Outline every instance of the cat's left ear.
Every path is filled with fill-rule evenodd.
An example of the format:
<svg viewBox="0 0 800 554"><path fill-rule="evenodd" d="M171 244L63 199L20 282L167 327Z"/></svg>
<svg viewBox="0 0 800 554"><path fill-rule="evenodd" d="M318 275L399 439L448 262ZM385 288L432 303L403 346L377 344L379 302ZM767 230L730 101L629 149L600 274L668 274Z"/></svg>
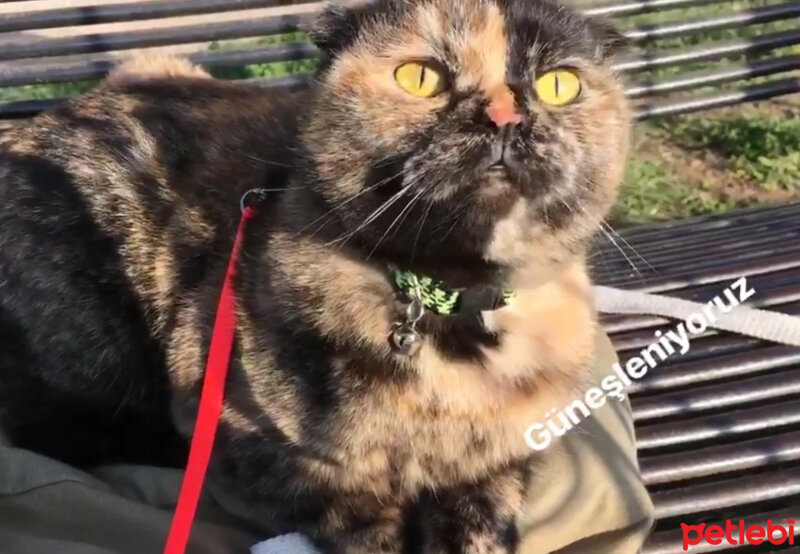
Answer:
<svg viewBox="0 0 800 554"><path fill-rule="evenodd" d="M597 57L604 62L628 47L631 43L630 39L623 35L613 23L601 17L590 17L588 21L591 32L598 44L597 51Z"/></svg>
<svg viewBox="0 0 800 554"><path fill-rule="evenodd" d="M365 2L361 2L354 5L352 3L346 6L339 3L332 3L326 6L307 28L308 35L314 44L324 52L328 54L333 54L351 44L357 36L360 27L361 17L365 10Z"/></svg>

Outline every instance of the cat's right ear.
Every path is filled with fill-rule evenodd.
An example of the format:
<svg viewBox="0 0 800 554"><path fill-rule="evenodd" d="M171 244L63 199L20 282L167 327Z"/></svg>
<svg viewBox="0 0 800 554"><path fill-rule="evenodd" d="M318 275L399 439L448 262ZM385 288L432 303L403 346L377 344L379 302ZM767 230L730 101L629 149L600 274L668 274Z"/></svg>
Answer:
<svg viewBox="0 0 800 554"><path fill-rule="evenodd" d="M632 43L616 26L608 20L602 17L592 17L588 19L589 26L592 34L597 41L598 57L602 60L606 60L618 54L622 51L629 47Z"/></svg>
<svg viewBox="0 0 800 554"><path fill-rule="evenodd" d="M361 12L360 6L346 6L339 4L329 4L315 19L310 25L307 32L313 43L325 53L332 54L350 45L355 39L358 33Z"/></svg>

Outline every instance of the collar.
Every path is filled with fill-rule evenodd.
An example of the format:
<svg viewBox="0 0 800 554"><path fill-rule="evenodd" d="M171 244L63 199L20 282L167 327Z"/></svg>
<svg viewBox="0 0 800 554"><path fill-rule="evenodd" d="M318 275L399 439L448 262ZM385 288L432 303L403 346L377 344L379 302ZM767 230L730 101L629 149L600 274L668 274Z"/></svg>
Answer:
<svg viewBox="0 0 800 554"><path fill-rule="evenodd" d="M499 309L511 303L515 297L515 291L491 285L485 285L467 288L451 288L442 281L438 281L426 276L418 276L413 272L394 267L390 267L393 280L398 290L406 294L410 299L419 296L424 307L439 315L448 316L467 313L474 313Z"/></svg>

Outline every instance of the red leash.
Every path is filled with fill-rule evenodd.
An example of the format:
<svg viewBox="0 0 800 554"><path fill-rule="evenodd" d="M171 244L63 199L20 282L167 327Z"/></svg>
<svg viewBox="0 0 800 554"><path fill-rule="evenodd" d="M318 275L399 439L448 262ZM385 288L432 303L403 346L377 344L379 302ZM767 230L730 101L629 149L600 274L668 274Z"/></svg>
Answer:
<svg viewBox="0 0 800 554"><path fill-rule="evenodd" d="M246 224L255 212L254 208L248 207L242 211L219 301L205 370L203 386L186 468L168 537L163 554L184 554L186 549L207 470L222 409L226 378L234 341L236 325L235 304L232 283Z"/></svg>

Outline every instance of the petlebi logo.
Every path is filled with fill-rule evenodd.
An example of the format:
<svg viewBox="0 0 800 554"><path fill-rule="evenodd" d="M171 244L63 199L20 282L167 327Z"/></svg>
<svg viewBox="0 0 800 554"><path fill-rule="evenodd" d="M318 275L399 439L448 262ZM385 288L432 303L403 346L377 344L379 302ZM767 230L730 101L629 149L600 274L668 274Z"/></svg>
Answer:
<svg viewBox="0 0 800 554"><path fill-rule="evenodd" d="M776 545L795 545L795 520L790 518L786 523L780 522L773 523L773 519L768 520L766 526L757 524L747 525L744 520L732 521L726 520L724 529L722 525L701 523L695 525L681 524L683 539L683 551L688 551L690 546L706 543L715 546L725 543L729 545L761 545L765 543Z"/></svg>
<svg viewBox="0 0 800 554"><path fill-rule="evenodd" d="M703 306L702 310L689 316L671 330L664 333L660 330L655 332L656 340L640 351L639 355L629 358L623 366L616 362L612 367L612 372L601 380L599 386L588 389L583 396L560 410L554 408L545 414L545 421L533 423L525 432L526 443L534 450L543 450L549 447L555 437L563 436L572 428L591 415L591 411L601 408L609 397L623 401L625 388L630 386L634 380L640 380L653 368L675 354L685 355L690 349L690 337L702 333L718 320L718 313L726 314L753 296L756 292L748 286L746 277L742 277Z"/></svg>

